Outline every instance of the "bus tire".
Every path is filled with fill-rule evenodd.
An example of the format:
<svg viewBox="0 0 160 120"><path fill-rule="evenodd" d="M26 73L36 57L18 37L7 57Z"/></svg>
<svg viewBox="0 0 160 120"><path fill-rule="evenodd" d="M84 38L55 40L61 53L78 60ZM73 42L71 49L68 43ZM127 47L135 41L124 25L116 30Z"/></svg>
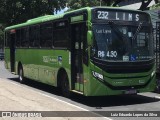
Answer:
<svg viewBox="0 0 160 120"><path fill-rule="evenodd" d="M64 74L63 75L61 84L61 88L62 94L63 96L68 98L72 96L71 95L69 84L69 81L66 73Z"/></svg>
<svg viewBox="0 0 160 120"><path fill-rule="evenodd" d="M18 69L18 74L19 82L21 83L25 83L24 72L23 71L23 67L20 65Z"/></svg>

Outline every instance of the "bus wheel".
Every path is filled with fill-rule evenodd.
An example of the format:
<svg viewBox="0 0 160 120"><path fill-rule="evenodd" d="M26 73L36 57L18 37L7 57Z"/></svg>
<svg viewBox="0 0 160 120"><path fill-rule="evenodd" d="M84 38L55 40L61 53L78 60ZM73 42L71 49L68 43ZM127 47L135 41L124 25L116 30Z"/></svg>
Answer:
<svg viewBox="0 0 160 120"><path fill-rule="evenodd" d="M18 75L19 79L20 84L21 83L24 83L25 81L23 70L22 66L19 66L18 73L19 77Z"/></svg>
<svg viewBox="0 0 160 120"><path fill-rule="evenodd" d="M68 97L68 99L71 95L71 93L69 87L69 83L68 78L66 74L64 74L64 76L62 78L61 87L62 93L64 97Z"/></svg>

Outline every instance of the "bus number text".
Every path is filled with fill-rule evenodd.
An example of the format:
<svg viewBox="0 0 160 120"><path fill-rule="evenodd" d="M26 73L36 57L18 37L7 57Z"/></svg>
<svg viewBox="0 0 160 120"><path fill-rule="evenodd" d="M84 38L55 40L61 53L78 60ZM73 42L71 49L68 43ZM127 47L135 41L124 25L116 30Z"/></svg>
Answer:
<svg viewBox="0 0 160 120"><path fill-rule="evenodd" d="M109 13L105 11L98 11L98 19L108 19L108 17Z"/></svg>

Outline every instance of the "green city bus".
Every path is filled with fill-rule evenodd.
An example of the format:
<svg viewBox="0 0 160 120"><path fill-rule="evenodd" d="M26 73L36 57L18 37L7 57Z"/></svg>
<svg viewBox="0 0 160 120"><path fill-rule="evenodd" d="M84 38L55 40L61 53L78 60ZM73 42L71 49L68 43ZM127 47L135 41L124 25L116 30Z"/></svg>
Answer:
<svg viewBox="0 0 160 120"><path fill-rule="evenodd" d="M88 7L72 11L59 15L48 15L28 20L24 23L7 27L5 30L5 67L12 73L19 75L19 80L21 83L25 82L27 78L53 86L60 88L64 96L69 97L73 91L74 92L87 96L101 96L127 94L136 94L142 92L154 91L156 85L155 74L155 60L153 50L153 39L151 19L149 14L141 11L106 7Z"/></svg>

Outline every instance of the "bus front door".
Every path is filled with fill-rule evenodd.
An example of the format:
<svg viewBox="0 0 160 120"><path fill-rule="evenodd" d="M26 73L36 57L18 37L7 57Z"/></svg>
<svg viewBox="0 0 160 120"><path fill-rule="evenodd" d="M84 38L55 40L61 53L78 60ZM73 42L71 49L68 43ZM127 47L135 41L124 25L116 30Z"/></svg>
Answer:
<svg viewBox="0 0 160 120"><path fill-rule="evenodd" d="M15 33L13 33L11 34L10 45L10 62L11 72L15 72L15 36L16 38Z"/></svg>
<svg viewBox="0 0 160 120"><path fill-rule="evenodd" d="M77 24L72 24L71 29L71 37L72 35L71 44L71 73L72 83L71 81L72 86L72 90L75 90L83 93L84 89L83 76L83 60L82 62L83 54L83 44L84 32L84 28L83 30L84 23L75 23Z"/></svg>

